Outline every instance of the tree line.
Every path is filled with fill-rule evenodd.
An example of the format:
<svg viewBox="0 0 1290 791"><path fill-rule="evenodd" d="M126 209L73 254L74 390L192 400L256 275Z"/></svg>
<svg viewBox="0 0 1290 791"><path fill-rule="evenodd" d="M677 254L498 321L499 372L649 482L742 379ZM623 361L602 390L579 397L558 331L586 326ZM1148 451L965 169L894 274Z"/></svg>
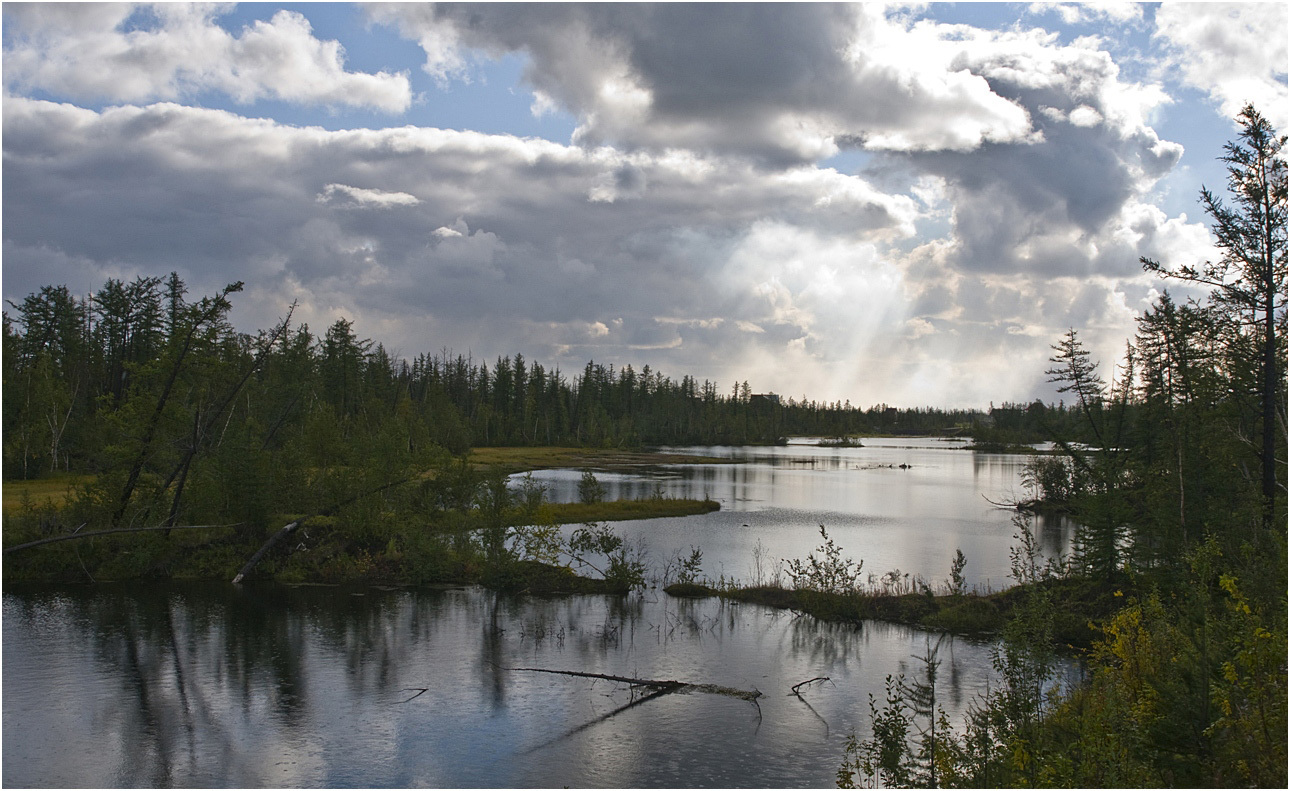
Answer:
<svg viewBox="0 0 1290 791"><path fill-rule="evenodd" d="M1054 425L1072 425L1073 413L1063 405L1006 404L988 411L871 407L754 393L746 380L725 393L715 382L686 375L676 380L650 368L589 363L575 377L517 355L498 357L492 365L447 350L406 359L392 357L383 345L360 337L351 321L339 318L320 336L286 318L279 326L253 334L239 333L227 321L232 300L243 284L234 282L216 294L192 300L177 273L167 277L141 276L132 281L108 280L98 291L81 297L62 285L45 286L4 313L4 468L7 479L28 479L56 471L101 473L125 462L136 478L146 468L156 472L186 446L189 466L203 453L246 431L255 436L262 452L272 452L301 431L342 438L390 419L417 422L416 434L456 455L473 446L556 445L635 447L643 445L773 443L789 435L841 436L860 433L964 433L1034 442Z"/></svg>
<svg viewBox="0 0 1290 791"><path fill-rule="evenodd" d="M1115 379L1105 380L1073 328L1055 344L1048 375L1071 399L1084 427L1082 443L1058 429L1052 433L1063 453L1033 459L1025 475L1041 506L1067 509L1079 524L1074 555L1059 562L1041 562L1025 514L1017 517L1019 544L1013 555L1013 614L994 658L997 683L971 706L963 724L954 726L936 704L939 657L929 641L919 672L888 678L885 701L871 700L872 736L851 740L838 776L841 784L1049 787L1285 787L1287 766L1286 343L1287 194L1286 140L1250 105L1238 118L1240 136L1224 148L1229 198L1201 191L1221 256L1200 266L1170 268L1144 257L1147 272L1211 289L1208 299L1180 302L1163 293L1140 318ZM1056 679L1057 630L1068 613L1110 612L1095 625L1100 638L1085 656L1085 681L1070 689Z"/></svg>

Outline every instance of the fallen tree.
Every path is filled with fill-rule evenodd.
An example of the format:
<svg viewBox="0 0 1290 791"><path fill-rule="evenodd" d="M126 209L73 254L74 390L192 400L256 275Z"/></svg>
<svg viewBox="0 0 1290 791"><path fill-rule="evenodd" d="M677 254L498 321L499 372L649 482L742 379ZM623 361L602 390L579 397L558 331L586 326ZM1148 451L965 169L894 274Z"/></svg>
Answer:
<svg viewBox="0 0 1290 791"><path fill-rule="evenodd" d="M728 696L752 702L760 708L756 700L764 694L755 689L747 690L710 684L696 684L671 680L662 680L642 679L606 674L537 668L513 667L501 667L501 669L513 671L544 673L604 680L627 684L632 686L650 688L664 693L693 691Z"/></svg>
<svg viewBox="0 0 1290 791"><path fill-rule="evenodd" d="M341 508L363 498L415 480L414 476L387 483L372 489L365 491L333 504L321 510L295 520L277 531L261 546L243 566L231 581L235 584L240 584L248 573L256 567L272 548L305 524L307 520L318 517L331 515Z"/></svg>
<svg viewBox="0 0 1290 791"><path fill-rule="evenodd" d="M4 548L3 553L8 554L16 551L43 545L78 539L95 537L116 534L158 531L231 528L243 526L243 522L217 525L194 525L118 528L85 532L79 532L85 525L83 524L70 533L58 536L36 540Z"/></svg>

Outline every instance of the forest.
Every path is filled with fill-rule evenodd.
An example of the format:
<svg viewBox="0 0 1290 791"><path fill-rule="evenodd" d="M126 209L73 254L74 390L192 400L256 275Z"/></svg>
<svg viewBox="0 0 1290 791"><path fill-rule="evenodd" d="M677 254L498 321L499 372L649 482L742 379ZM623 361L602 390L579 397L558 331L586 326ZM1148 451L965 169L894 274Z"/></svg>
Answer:
<svg viewBox="0 0 1290 791"><path fill-rule="evenodd" d="M1016 582L994 667L1000 679L963 723L950 723L936 705L938 659L930 645L919 672L887 680L887 700L871 700L873 734L851 742L838 776L840 784L1011 786L1286 786L1286 184L1285 139L1249 106L1225 151L1229 194L1201 193L1221 257L1202 266L1174 268L1143 258L1145 271L1210 293L1206 299L1175 300L1167 291L1146 311L1109 381L1073 329L1054 341L1049 377L1065 397L1060 404L1004 404L987 412L826 403L755 393L747 381L732 386L591 362L574 376L515 355L487 363L448 350L397 360L342 318L317 336L287 311L278 325L252 334L236 331L227 318L241 283L195 298L177 275L111 280L86 297L52 284L9 306L3 326L3 461L6 490L18 481L68 480L73 490L63 503L28 501L4 510L5 547L84 531L146 529L137 534L65 543L4 558L9 579L231 578L253 550L284 525L304 518L331 537L309 553L269 553L254 574L284 580L476 581L524 589L536 574L574 575L557 558L597 553L610 559L601 576L630 587L641 579L640 561L608 531L589 526L562 545L534 490L507 488L505 476L467 463L470 448L507 445L630 448L675 444L776 443L791 435L962 434L983 443L1055 442L1059 452L1033 457L1026 476L1035 498L1025 508L1066 510L1081 525L1074 555L1060 563L1038 563L1022 512L1012 566ZM1053 657L1063 650L1053 624L1093 599L1116 601L1115 611L1091 626L1099 638L1082 653L1087 681L1073 690L1053 685ZM844 620L864 599L836 550L799 565L792 588L829 597L827 611ZM955 607L972 594L955 589L941 598Z"/></svg>
<svg viewBox="0 0 1290 791"><path fill-rule="evenodd" d="M636 448L644 445L774 443L788 435L911 434L963 433L1013 441L1036 441L1056 425L1076 423L1063 405L1007 404L988 410L900 409L881 404L862 409L851 405L752 393L749 382L735 383L728 394L715 382L683 376L678 382L645 364L638 373L629 363L618 369L590 361L574 378L518 355L498 357L492 366L446 350L408 360L391 358L382 344L359 338L352 322L340 318L320 336L289 322L254 336L235 331L225 318L242 284L232 284L218 294L190 302L183 282L173 272L168 278L140 277L129 283L111 279L97 292L79 298L65 286L46 286L4 312L5 381L11 389L6 402L4 460L7 477L26 480L53 472L100 471L104 449L123 439L97 429L102 418L114 420L122 433L152 434L145 455L178 441L155 432L185 433L175 426L205 419L257 433L267 453L312 421L330 421L344 439L355 424L370 427L394 414L422 422L431 442L458 456L473 446L556 445ZM125 425L131 420L148 422L146 428Z"/></svg>

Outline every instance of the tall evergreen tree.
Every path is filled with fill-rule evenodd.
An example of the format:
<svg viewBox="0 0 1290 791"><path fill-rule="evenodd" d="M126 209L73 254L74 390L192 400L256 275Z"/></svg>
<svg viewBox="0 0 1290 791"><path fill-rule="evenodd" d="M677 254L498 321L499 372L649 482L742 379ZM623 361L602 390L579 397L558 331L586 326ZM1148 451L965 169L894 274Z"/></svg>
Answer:
<svg viewBox="0 0 1290 791"><path fill-rule="evenodd" d="M1284 465L1285 437L1285 379L1287 232L1287 164L1281 153L1286 141L1252 105L1246 105L1237 119L1240 129L1237 139L1226 144L1221 159L1228 167L1227 187L1233 201L1230 205L1207 188L1202 189L1201 201L1212 220L1211 228L1223 256L1198 268L1190 265L1172 269L1144 256L1141 261L1146 270L1213 288L1212 300L1226 311L1231 337L1227 345L1236 369L1248 367L1255 376L1253 391L1260 440L1258 445L1264 524L1273 524L1274 505L1284 489L1278 482L1278 467Z"/></svg>

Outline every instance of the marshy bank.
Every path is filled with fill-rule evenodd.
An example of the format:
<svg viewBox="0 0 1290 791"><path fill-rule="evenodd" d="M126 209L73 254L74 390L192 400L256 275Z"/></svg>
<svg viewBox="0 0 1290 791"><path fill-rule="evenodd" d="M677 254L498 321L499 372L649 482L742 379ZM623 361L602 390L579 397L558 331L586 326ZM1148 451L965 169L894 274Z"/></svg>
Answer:
<svg viewBox="0 0 1290 791"><path fill-rule="evenodd" d="M307 482L309 487L331 492L336 501L306 513L278 513L266 502L252 520L238 520L236 508L224 522L202 525L111 526L104 509L119 482L111 475L55 476L47 480L6 482L4 520L6 581L86 583L142 579L230 580L237 574L289 583L412 585L442 583L482 583L509 590L588 592L624 591L638 582L636 572L616 581L594 572L558 538L559 526L706 514L721 507L716 501L645 494L638 498L610 500L598 495L573 503L549 503L541 486L529 480L507 481L515 467L574 460L620 469L691 459L669 454L531 448L489 449L470 459L446 460L407 478L364 489L348 479L373 476L318 473L331 479ZM614 551L609 531L600 530L594 549Z"/></svg>

